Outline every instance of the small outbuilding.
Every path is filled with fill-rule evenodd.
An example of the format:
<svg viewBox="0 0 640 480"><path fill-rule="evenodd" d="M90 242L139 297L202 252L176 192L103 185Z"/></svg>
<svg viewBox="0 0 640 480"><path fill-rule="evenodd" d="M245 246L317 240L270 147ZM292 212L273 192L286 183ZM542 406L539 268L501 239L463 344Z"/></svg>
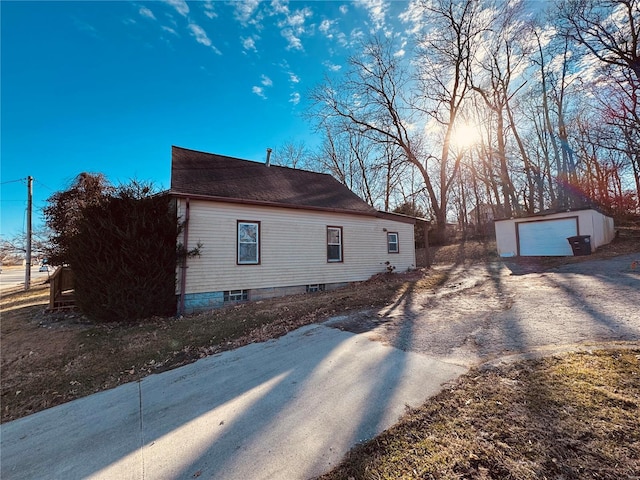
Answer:
<svg viewBox="0 0 640 480"><path fill-rule="evenodd" d="M615 235L613 219L594 209L585 209L551 213L546 213L526 217L495 220L496 241L498 254L502 257L527 256L573 256L574 252L567 238L581 236L588 236L588 244L592 252L600 246L610 243Z"/></svg>

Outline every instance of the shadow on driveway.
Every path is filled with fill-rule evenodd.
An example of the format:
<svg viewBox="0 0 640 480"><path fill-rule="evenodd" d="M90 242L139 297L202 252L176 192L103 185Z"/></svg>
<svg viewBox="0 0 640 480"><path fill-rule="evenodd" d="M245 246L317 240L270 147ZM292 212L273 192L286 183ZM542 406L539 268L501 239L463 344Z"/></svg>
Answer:
<svg viewBox="0 0 640 480"><path fill-rule="evenodd" d="M2 479L63 478L174 479L191 477L235 479L306 478L320 474L335 465L355 443L372 437L397 421L408 405L416 406L440 390L442 384L455 378L466 369L369 341L366 337L318 325L311 325L269 342L251 345L210 357L178 369L147 377L141 381L77 400L1 426Z"/></svg>

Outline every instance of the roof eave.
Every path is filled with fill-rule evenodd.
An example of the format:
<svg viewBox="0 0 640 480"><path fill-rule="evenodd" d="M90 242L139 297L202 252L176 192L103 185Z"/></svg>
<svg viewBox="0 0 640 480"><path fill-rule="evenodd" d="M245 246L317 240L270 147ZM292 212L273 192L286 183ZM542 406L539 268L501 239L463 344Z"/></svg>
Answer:
<svg viewBox="0 0 640 480"><path fill-rule="evenodd" d="M348 214L375 217L379 216L375 209L368 212L364 211L314 206L305 205L287 204L275 202L243 199L190 193L172 190L168 193L175 197L216 202L249 205L284 208L299 210L317 211Z"/></svg>
<svg viewBox="0 0 640 480"><path fill-rule="evenodd" d="M431 222L430 220L420 217L416 217L403 214L382 211L378 211L378 216L387 219L415 225L417 222L430 224Z"/></svg>

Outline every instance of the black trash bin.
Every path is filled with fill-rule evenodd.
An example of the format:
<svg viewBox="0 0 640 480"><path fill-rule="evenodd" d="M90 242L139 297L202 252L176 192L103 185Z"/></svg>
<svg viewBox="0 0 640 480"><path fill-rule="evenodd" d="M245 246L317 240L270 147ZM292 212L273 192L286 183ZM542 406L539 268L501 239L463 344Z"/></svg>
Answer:
<svg viewBox="0 0 640 480"><path fill-rule="evenodd" d="M577 236L568 237L567 239L571 246L574 256L589 255L591 254L591 248L590 235L579 235Z"/></svg>

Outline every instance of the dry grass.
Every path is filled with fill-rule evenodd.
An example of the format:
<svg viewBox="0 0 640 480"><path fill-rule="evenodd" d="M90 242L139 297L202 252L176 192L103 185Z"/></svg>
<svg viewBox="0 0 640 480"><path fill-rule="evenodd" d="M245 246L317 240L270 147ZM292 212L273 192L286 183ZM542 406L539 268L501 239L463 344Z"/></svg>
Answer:
<svg viewBox="0 0 640 480"><path fill-rule="evenodd" d="M384 306L412 285L416 288L433 289L444 281L442 273L416 271L409 273L377 276L368 281L334 291L285 297L252 303L247 303L203 314L180 318L153 318L137 324L94 325L78 313L44 314L49 292L44 286L3 296L0 302L2 320L0 328L2 383L1 388L2 422L10 421L55 405L141 378L147 375L187 364L208 355L281 336L303 325L319 321L339 312Z"/></svg>
<svg viewBox="0 0 640 480"><path fill-rule="evenodd" d="M431 251L431 255L435 264L442 263L459 263L498 260L499 258L497 253L496 242L493 238L485 241L475 240L468 240L464 242L448 245L432 247Z"/></svg>
<svg viewBox="0 0 640 480"><path fill-rule="evenodd" d="M352 450L341 465L321 479L519 479L640 479L640 430L637 425L640 414L640 350L614 350L573 354L482 370L473 370L419 408L408 413L398 424L372 440Z"/></svg>

